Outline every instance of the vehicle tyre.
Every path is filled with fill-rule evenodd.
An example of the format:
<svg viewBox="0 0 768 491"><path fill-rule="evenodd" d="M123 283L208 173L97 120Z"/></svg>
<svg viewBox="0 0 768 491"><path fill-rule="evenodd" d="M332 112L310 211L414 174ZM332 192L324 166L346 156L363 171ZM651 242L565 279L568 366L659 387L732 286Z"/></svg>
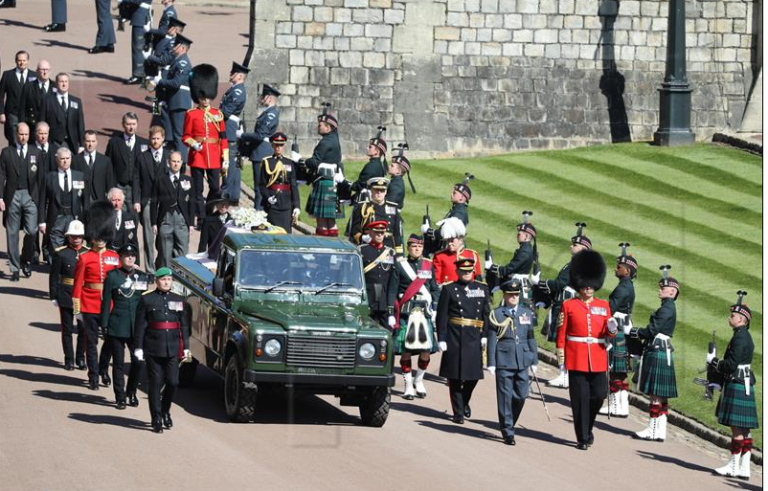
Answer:
<svg viewBox="0 0 768 491"><path fill-rule="evenodd" d="M382 427L387 420L390 408L390 391L389 387L376 387L370 393L364 402L360 406L360 413L363 425L373 427Z"/></svg>
<svg viewBox="0 0 768 491"><path fill-rule="evenodd" d="M224 398L226 413L229 420L235 422L249 422L254 418L257 394L255 389L245 387L242 377L242 371L241 364L237 355L233 353L228 360L225 371Z"/></svg>
<svg viewBox="0 0 768 491"><path fill-rule="evenodd" d="M199 363L196 359L191 360L193 361L180 364L179 371L179 386L185 388L191 387L193 385L196 373L197 367Z"/></svg>

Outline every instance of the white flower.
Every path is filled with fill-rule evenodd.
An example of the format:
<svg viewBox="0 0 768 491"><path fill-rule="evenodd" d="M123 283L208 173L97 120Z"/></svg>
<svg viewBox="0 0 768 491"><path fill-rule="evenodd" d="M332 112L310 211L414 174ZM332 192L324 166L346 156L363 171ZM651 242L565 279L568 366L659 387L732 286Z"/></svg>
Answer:
<svg viewBox="0 0 768 491"><path fill-rule="evenodd" d="M248 229L262 225L267 224L267 213L263 211L245 207L239 207L230 212L233 220L238 228L239 227Z"/></svg>

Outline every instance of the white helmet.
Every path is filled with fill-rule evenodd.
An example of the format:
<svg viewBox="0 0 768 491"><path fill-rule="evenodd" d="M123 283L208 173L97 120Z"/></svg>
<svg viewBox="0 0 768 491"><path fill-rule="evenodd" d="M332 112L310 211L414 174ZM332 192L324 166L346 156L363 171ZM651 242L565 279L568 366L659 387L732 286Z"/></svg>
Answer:
<svg viewBox="0 0 768 491"><path fill-rule="evenodd" d="M69 225L65 234L67 236L71 235L76 236L84 236L85 234L84 225L81 221L77 220L73 220Z"/></svg>

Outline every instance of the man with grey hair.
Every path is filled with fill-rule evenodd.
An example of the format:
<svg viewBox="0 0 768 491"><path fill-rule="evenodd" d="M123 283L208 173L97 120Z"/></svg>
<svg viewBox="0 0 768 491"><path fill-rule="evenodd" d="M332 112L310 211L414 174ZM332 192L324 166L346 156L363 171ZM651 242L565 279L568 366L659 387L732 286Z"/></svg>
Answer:
<svg viewBox="0 0 768 491"><path fill-rule="evenodd" d="M50 73L51 67L49 61L42 60L37 63L36 77L29 77L22 89L18 116L19 120L27 123L31 129L35 128L37 123L42 121L43 106L46 98L49 94L53 93L54 85L50 78Z"/></svg>
<svg viewBox="0 0 768 491"><path fill-rule="evenodd" d="M16 144L8 146L0 152L0 211L3 211L3 224L6 229L7 244L11 275L11 281L15 282L20 280L20 269L28 279L31 275L29 250L26 257L21 257L19 249L19 234L22 223L27 237L34 238L37 215L37 207L42 186L43 169L39 167L42 160L39 150L28 144L30 133L28 124L21 122L16 127L15 136Z"/></svg>
<svg viewBox="0 0 768 491"><path fill-rule="evenodd" d="M39 231L44 234L48 233L48 241L49 251L53 251L59 247L65 245L65 233L71 221L77 219L83 221L90 201L87 194L87 184L84 173L71 169L72 153L65 145L56 150L57 171L48 173L44 179L44 184L38 209Z"/></svg>
<svg viewBox="0 0 768 491"><path fill-rule="evenodd" d="M49 141L49 125L44 121L39 121L35 126L35 139L34 146L41 152L41 160L38 166L42 173L42 179L44 184L45 175L49 172L54 172L58 169L55 156L58 146ZM28 256L32 257L32 264L38 263L40 253L42 251L43 261L48 263L52 256L47 246L48 243L47 236L43 237L42 248L40 239L41 235L38 230L33 238L28 241L25 238L22 256ZM30 253L28 248L32 248Z"/></svg>
<svg viewBox="0 0 768 491"><path fill-rule="evenodd" d="M111 242L107 244L108 248L118 252L121 247L127 244L133 244L138 252L138 231L139 219L135 212L129 208L124 208L125 195L123 191L117 187L114 187L108 191L108 199L111 203L115 211L115 233ZM137 253L136 264L141 264Z"/></svg>
<svg viewBox="0 0 768 491"><path fill-rule="evenodd" d="M169 266L172 258L184 255L188 252L189 237L194 225L194 209L192 197L192 182L189 176L181 174L182 158L181 151L172 151L169 156L169 169L157 175L151 200L151 218L153 231L157 237L160 245L156 264L156 268Z"/></svg>
<svg viewBox="0 0 768 491"><path fill-rule="evenodd" d="M50 125L50 139L60 146L66 146L75 153L82 150L85 130L84 121L84 108L81 99L69 94L70 82L68 73L63 72L56 75L56 93L48 96L45 101L42 118Z"/></svg>
<svg viewBox="0 0 768 491"><path fill-rule="evenodd" d="M138 123L138 116L133 112L126 112L122 118L123 132L110 138L104 155L111 159L114 173L118 187L125 192L125 204L128 209L133 209L133 197L132 186L137 168L140 154L149 148L149 143L147 139L137 135Z"/></svg>

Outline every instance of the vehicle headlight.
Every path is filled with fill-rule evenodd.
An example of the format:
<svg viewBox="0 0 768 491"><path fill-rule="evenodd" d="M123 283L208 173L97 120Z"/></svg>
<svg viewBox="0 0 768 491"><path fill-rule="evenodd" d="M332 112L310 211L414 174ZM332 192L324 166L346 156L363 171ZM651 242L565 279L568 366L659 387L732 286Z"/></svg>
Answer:
<svg viewBox="0 0 768 491"><path fill-rule="evenodd" d="M279 340L275 339L270 339L265 343L264 348L265 352L268 356L273 357L277 355L281 351L282 346Z"/></svg>
<svg viewBox="0 0 768 491"><path fill-rule="evenodd" d="M361 358L365 360L370 360L374 357L376 350L374 345L370 342L366 342L360 346L358 353Z"/></svg>

